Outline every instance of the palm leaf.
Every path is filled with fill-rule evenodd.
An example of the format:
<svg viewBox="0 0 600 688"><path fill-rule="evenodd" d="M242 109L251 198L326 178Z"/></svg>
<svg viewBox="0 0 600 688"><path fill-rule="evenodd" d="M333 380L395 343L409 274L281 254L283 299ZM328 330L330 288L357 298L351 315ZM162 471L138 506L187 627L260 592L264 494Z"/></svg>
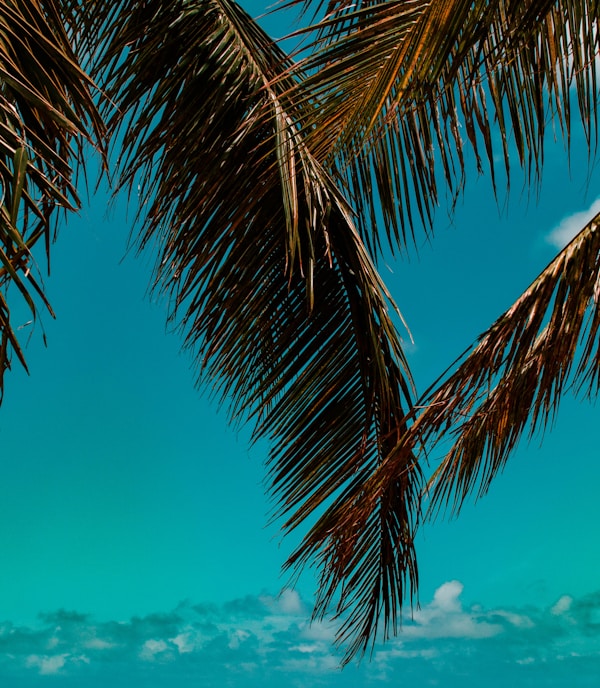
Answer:
<svg viewBox="0 0 600 688"><path fill-rule="evenodd" d="M420 473L411 456L405 474L384 491L364 528L340 534L347 502L361 501L363 481L395 446L404 430L403 418L412 401L410 373L390 314L391 301L357 233L346 201L307 143L303 124L316 106L310 98L291 101L286 96L299 77L289 75L290 60L235 3L228 0L194 2L122 2L115 22L107 12L92 18L111 50L98 71L104 87L117 108L108 122L122 148L120 185L138 195L141 226L138 247L156 251L155 289L169 297L172 321L180 324L201 380L210 383L223 400L229 400L232 418L249 417L255 421L255 436L270 438L269 476L285 532L317 519L288 565L296 568L313 562L322 572L316 615L335 609L341 614L350 613L340 639L352 638L351 653L365 646L372 637L382 606L388 623L393 626L401 599L415 590L417 576L413 542L418 515Z"/></svg>
<svg viewBox="0 0 600 688"><path fill-rule="evenodd" d="M25 358L12 321L7 290L13 284L36 320L39 300L52 313L40 282L32 250L40 239L44 239L48 264L50 245L54 231L51 223L57 209L74 210L79 202L73 181L74 167L81 160L85 141L101 146L103 124L92 98L92 82L77 64L64 25L65 16L55 1L4 1L0 7L0 182L3 188L0 209L0 398L2 393L3 372L9 368L12 352L26 368Z"/></svg>
<svg viewBox="0 0 600 688"><path fill-rule="evenodd" d="M545 428L554 415L565 390L572 386L590 396L597 396L600 379L600 215L597 215L549 265L506 313L502 315L480 339L477 345L448 378L434 384L419 403L424 409L414 428L421 442L431 446L450 433L453 444L428 485L433 509L449 502L457 511L468 494L483 495L488 491L491 481L502 470L509 455L527 428L530 435Z"/></svg>
<svg viewBox="0 0 600 688"><path fill-rule="evenodd" d="M397 1L328 4L323 20L306 30L317 34L313 52L300 65L310 77L302 81L299 97L308 92L321 103L307 122L311 147L326 167L340 171L360 212L359 223L363 237L374 248L381 246L380 229L373 233L381 204L387 240L392 250L403 249L415 239L414 230L419 223L429 228L440 197L440 185L453 200L462 188L467 168L465 144L473 151L477 169L482 172L485 160L495 180L495 157L500 151L506 171L510 172L509 154L515 156L533 181L540 174L546 129L553 120L568 140L570 128L571 100L575 98L592 149L595 145L595 125L598 105L595 60L600 44L598 0L443 0L403 2ZM317 13L323 10L322 3L315 3Z"/></svg>

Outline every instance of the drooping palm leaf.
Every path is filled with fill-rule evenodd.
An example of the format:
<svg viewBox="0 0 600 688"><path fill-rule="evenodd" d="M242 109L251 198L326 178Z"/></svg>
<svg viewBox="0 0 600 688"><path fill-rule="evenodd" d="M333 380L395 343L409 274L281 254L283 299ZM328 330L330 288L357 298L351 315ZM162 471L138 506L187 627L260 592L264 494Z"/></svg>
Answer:
<svg viewBox="0 0 600 688"><path fill-rule="evenodd" d="M92 18L110 47L109 57L100 67L101 82L117 108L109 122L119 144L122 136L121 183L138 196L142 228L139 247L157 251L155 288L170 298L173 320L180 323L202 381L211 382L224 400L230 401L232 417L249 416L255 420L255 435L269 437L273 447L269 462L271 484L287 531L321 515L289 562L292 567L316 562L322 576L316 611L320 615L336 604L338 613L351 613L341 637L352 638L351 653L371 640L383 607L387 625L393 626L403 597L412 595L417 579L413 542L419 509L420 471L410 456L404 474L387 487L366 522L352 534L339 532L347 503L362 500L362 484L397 443L412 399L410 375L389 311L390 300L355 229L347 202L307 144L304 123L316 104L309 98L292 102L286 97L297 77L286 76L290 60L235 3L228 0L199 0L191 2L121 2L114 22L114 6Z"/></svg>
<svg viewBox="0 0 600 688"><path fill-rule="evenodd" d="M7 290L13 284L25 301L33 319L37 317L39 300L52 312L43 291L32 252L34 245L43 237L48 261L53 232L51 221L58 208L73 210L79 204L73 181L74 165L80 161L85 140L101 146L103 125L91 96L92 82L78 65L72 51L59 4L48 0L8 0L0 4L0 182L2 187L0 202L0 398L2 393L3 372L9 367L12 352L26 368L25 358L12 321Z"/></svg>
<svg viewBox="0 0 600 688"><path fill-rule="evenodd" d="M541 168L545 131L553 118L568 139L571 119L571 99L575 96L588 137L594 137L598 103L595 61L600 45L598 0L423 0L370 2L328 4L325 17L317 26L316 50L300 66L311 75L300 87L319 99L321 105L308 122L311 132L310 145L323 163L342 170L360 212L362 233L373 248L379 246L382 238L372 230L381 203L385 228L392 250L405 248L420 220L428 227L442 187L453 199L463 186L466 167L464 147L467 140L480 170L485 159L494 178L494 157L501 151L506 171L510 170L509 148L533 180ZM322 3L303 2L320 10Z"/></svg>

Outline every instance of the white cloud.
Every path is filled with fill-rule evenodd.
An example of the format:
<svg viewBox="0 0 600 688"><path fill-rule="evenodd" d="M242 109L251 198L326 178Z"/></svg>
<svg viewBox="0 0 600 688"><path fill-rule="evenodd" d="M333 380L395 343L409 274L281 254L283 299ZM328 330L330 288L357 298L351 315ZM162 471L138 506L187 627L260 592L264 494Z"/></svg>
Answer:
<svg viewBox="0 0 600 688"><path fill-rule="evenodd" d="M432 606L446 612L460 611L461 605L459 598L462 593L464 588L463 584L456 580L452 581L446 582L435 591Z"/></svg>
<svg viewBox="0 0 600 688"><path fill-rule="evenodd" d="M524 657L526 658L518 659L516 660L517 664L523 665L527 665L532 664L535 662L535 658L531 657Z"/></svg>
<svg viewBox="0 0 600 688"><path fill-rule="evenodd" d="M25 662L28 667L34 667L38 669L40 675L50 675L59 673L64 666L67 658L70 654L66 653L61 655L49 656L30 655Z"/></svg>
<svg viewBox="0 0 600 688"><path fill-rule="evenodd" d="M333 643L337 632L337 626L332 621L316 620L309 623L305 623L302 628L302 637L306 639L325 642L326 643Z"/></svg>
<svg viewBox="0 0 600 688"><path fill-rule="evenodd" d="M555 604L551 609L551 613L554 615L561 615L569 611L571 607L573 602L573 598L568 595L563 595Z"/></svg>
<svg viewBox="0 0 600 688"><path fill-rule="evenodd" d="M241 669L245 672L251 673L256 671L259 667L258 663L252 662L241 662L239 665L240 669Z"/></svg>
<svg viewBox="0 0 600 688"><path fill-rule="evenodd" d="M418 638L441 639L445 638L466 639L474 639L489 638L502 633L503 629L501 625L478 620L467 613L463 612L446 617L438 615L429 618L427 622L416 626L407 626L403 632L403 636L410 638Z"/></svg>
<svg viewBox="0 0 600 688"><path fill-rule="evenodd" d="M47 647L49 650L53 649L60 643L60 639L56 636L53 636L48 640Z"/></svg>
<svg viewBox="0 0 600 688"><path fill-rule="evenodd" d="M285 589L281 594L279 598L279 606L282 613L293 615L304 614L306 611L299 594L296 590Z"/></svg>
<svg viewBox="0 0 600 688"><path fill-rule="evenodd" d="M278 669L286 674L289 673L314 674L321 675L327 673L339 672L340 668L340 663L339 659L331 655L304 654L299 657L287 659L282 662Z"/></svg>
<svg viewBox="0 0 600 688"><path fill-rule="evenodd" d="M250 633L242 629L237 629L230 633L230 637L228 645L229 649L238 649L242 643L251 637Z"/></svg>
<svg viewBox="0 0 600 688"><path fill-rule="evenodd" d="M168 644L163 640L150 639L145 641L140 652L140 658L147 661L152 661L159 655L167 651L169 648Z"/></svg>
<svg viewBox="0 0 600 688"><path fill-rule="evenodd" d="M174 636L176 637L169 638L169 642L173 643L177 647L179 654L186 654L194 651L200 648L202 644L202 639L199 635L191 629L187 629Z"/></svg>
<svg viewBox="0 0 600 688"><path fill-rule="evenodd" d="M83 643L83 646L88 649L100 650L109 649L115 647L115 644L97 637L94 637L87 640Z"/></svg>
<svg viewBox="0 0 600 688"><path fill-rule="evenodd" d="M413 659L415 658L432 659L438 656L439 652L432 648L404 650L404 643L399 643L398 647L394 647L387 651L383 650L378 653L375 658L376 661L388 661L393 658Z"/></svg>
<svg viewBox="0 0 600 688"><path fill-rule="evenodd" d="M560 249L566 246L583 228L592 218L600 212L600 198L597 198L587 210L577 212L562 219L560 223L553 229L549 233L546 238L547 242Z"/></svg>
<svg viewBox="0 0 600 688"><path fill-rule="evenodd" d="M534 623L528 616L507 611L501 610L496 610L494 613L495 616L503 618L507 621L512 625L516 627L525 628L532 628L534 625Z"/></svg>
<svg viewBox="0 0 600 688"><path fill-rule="evenodd" d="M289 616L305 616L307 612L306 608L298 592L292 589L284 589L279 596L273 597L269 595L264 595L259 598L262 603L273 613Z"/></svg>
<svg viewBox="0 0 600 688"><path fill-rule="evenodd" d="M414 623L404 627L401 634L401 639L414 638L487 638L501 633L503 629L499 624L487 622L482 612L473 610L464 611L460 599L464 586L458 580L445 583L436 590L432 602L420 610L414 613L413 618Z"/></svg>
<svg viewBox="0 0 600 688"><path fill-rule="evenodd" d="M311 654L315 652L319 652L322 651L322 646L319 644L312 644L302 643L298 645L290 647L290 651L295 651L299 652L303 654Z"/></svg>

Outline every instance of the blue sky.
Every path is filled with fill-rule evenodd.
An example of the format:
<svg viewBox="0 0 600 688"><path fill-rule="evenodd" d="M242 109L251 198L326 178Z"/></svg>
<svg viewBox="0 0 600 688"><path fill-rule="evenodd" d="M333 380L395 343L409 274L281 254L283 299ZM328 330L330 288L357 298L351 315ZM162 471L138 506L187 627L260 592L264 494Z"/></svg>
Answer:
<svg viewBox="0 0 600 688"><path fill-rule="evenodd" d="M277 596L285 581L279 570L294 541L282 541L275 524L268 525L269 504L262 485L266 445L248 446L248 429L228 427L225 411L194 388L189 358L180 353L177 333L165 333L165 304L148 299L149 260L125 253L130 220L121 200L108 210L105 188L87 200L80 214L61 228L46 286L58 319L42 318L49 346L44 348L38 324L26 345L30 377L16 366L8 375L1 413L2 475L0 482L0 675L16 688L71 685L220 686L243 688L314 684L323 687L404 686L596 686L600 668L600 541L596 532L600 517L597 407L567 397L554 427L543 440L521 445L485 500L467 504L459 519L428 524L420 539L421 607L396 640L376 646L372 658L338 671L339 655L332 647L333 624L308 624L314 582L310 573L301 578L296 589ZM425 387L520 294L557 251L557 229L598 204L600 176L588 170L582 136L575 132L570 170L561 144L549 148L539 199L523 194L516 176L508 205L498 208L486 180L471 176L464 199L451 220L441 207L436 218L436 240L405 260L380 265L382 272L415 337L407 352L419 387ZM31 328L23 311L23 337Z"/></svg>

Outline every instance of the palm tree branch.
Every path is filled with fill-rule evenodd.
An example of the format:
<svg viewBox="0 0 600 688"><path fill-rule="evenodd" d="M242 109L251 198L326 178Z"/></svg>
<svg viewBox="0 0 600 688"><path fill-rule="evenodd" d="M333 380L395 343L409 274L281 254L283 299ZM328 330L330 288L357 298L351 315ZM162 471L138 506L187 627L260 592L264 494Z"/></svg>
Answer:
<svg viewBox="0 0 600 688"><path fill-rule="evenodd" d="M414 469L383 493L375 506L368 531L356 536L362 551L381 551L376 559L353 556L339 532L326 526L319 515L360 497L360 484L396 444L413 397L410 374L392 318L393 305L354 226L350 207L309 146L302 125L314 106L310 98L290 101L289 59L236 4L227 0L181 3L123 3L118 23L105 28L112 50L99 72L104 88L118 108L108 123L123 141L120 184L139 194L141 230L138 247L157 251L154 288L170 300L172 321L180 325L201 381L212 383L214 393L229 402L231 417L253 419L255 437L270 438L269 476L278 513L287 532L318 518L288 565L296 568L312 562L320 568L322 597L316 611L323 614L330 601L351 613L342 638L356 638L351 653L365 647L375 630L373 610L383 609L393 619L406 591L406 571L410 571L409 587L417 582L413 543L418 514L419 471Z"/></svg>

